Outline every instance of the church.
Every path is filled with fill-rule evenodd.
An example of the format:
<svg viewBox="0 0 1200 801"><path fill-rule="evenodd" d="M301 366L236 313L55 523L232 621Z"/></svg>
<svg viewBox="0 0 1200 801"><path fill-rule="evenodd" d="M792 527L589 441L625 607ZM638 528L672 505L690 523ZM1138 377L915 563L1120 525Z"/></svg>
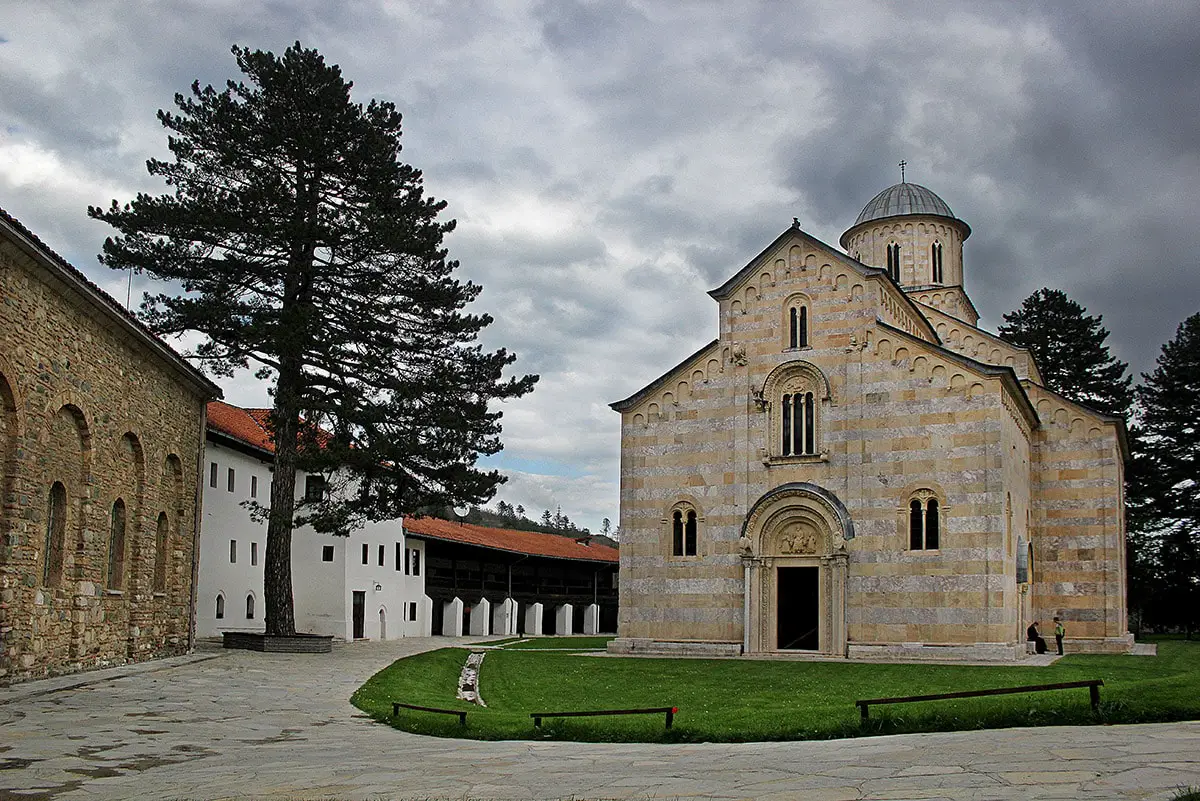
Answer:
<svg viewBox="0 0 1200 801"><path fill-rule="evenodd" d="M840 657L1009 661L1024 657L1027 626L1062 618L1070 652L1128 652L1134 642L1127 630L1123 471L1128 452L1124 423L1047 390L1031 354L978 327L979 315L965 290L963 248L972 229L932 190L902 180L871 199L835 248L805 233L796 222L710 295L719 306L717 337L638 392L610 406L621 414L620 635L609 647L615 653L706 654L806 654Z"/></svg>

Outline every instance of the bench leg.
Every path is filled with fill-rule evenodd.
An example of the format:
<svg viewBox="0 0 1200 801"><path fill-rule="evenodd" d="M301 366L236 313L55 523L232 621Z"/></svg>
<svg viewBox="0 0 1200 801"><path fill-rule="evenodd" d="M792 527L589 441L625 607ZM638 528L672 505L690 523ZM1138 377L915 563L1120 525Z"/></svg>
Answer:
<svg viewBox="0 0 1200 801"><path fill-rule="evenodd" d="M665 722L665 728L669 730L672 728L673 720L674 715L673 710L667 710L665 714L666 717Z"/></svg>
<svg viewBox="0 0 1200 801"><path fill-rule="evenodd" d="M460 712L458 713L460 725L466 727L466 712Z"/></svg>
<svg viewBox="0 0 1200 801"><path fill-rule="evenodd" d="M860 714L861 712L860 721L865 722L869 719L869 715L868 711L869 705L863 703L860 707Z"/></svg>
<svg viewBox="0 0 1200 801"><path fill-rule="evenodd" d="M1089 688L1091 705L1093 710L1099 712L1100 694L1098 685L1090 685Z"/></svg>
<svg viewBox="0 0 1200 801"><path fill-rule="evenodd" d="M542 718L538 717L534 717L534 724L535 728L540 728L542 723Z"/></svg>
<svg viewBox="0 0 1200 801"><path fill-rule="evenodd" d="M399 703L393 703L392 708L392 716L394 717L398 716L399 712Z"/></svg>

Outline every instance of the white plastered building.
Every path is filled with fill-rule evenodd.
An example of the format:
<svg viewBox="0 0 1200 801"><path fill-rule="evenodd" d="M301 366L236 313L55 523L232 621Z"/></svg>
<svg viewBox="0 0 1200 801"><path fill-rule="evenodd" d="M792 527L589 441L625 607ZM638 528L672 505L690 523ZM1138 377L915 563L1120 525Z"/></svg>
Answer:
<svg viewBox="0 0 1200 801"><path fill-rule="evenodd" d="M197 637L219 637L223 631L261 631L265 630L263 590L267 523L253 521L247 501L265 503L269 498L274 451L265 427L267 409L241 409L226 403L209 403L196 607ZM292 531L292 577L296 628L299 632L328 635L343 639L387 639L430 635L431 601L425 595L425 542L406 538L401 519L371 523L347 537L319 533L307 526ZM308 491L323 491L323 477L297 472L296 483L298 500Z"/></svg>

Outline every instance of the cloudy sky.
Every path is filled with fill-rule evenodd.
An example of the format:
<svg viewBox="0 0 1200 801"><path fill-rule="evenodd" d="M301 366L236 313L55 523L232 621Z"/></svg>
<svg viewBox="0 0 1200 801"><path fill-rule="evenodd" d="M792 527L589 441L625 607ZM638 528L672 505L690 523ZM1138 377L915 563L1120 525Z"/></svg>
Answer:
<svg viewBox="0 0 1200 801"><path fill-rule="evenodd" d="M391 99L405 115L405 158L424 171L429 193L446 200L459 228L447 241L465 276L485 286L479 305L497 317L486 342L516 351L518 369L543 376L534 394L505 406L505 452L496 461L511 478L498 497L537 513L556 504L583 526L618 517L619 418L606 404L629 395L716 335L716 304L706 296L798 217L806 230L832 245L876 192L899 180L897 161L907 159L909 180L931 187L974 229L966 248L966 285L988 328L1042 285L1060 288L1106 320L1114 353L1144 372L1182 319L1200 310L1200 267L1194 246L1200 207L1200 4L1193 2L749 2L417 2L101 1L77 2L0 0L0 204L111 293L124 300L125 281L95 262L108 228L86 218L85 207L164 188L146 175L144 159L165 154L165 136L154 115L195 80L220 85L236 73L231 44L281 51L298 38L342 67L360 99ZM266 388L246 376L222 384L231 403L266 405Z"/></svg>

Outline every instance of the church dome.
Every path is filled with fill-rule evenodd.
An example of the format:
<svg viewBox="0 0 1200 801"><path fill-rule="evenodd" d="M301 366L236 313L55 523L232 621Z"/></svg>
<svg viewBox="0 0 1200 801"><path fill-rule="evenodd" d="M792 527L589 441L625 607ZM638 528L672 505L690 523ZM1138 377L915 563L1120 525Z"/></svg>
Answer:
<svg viewBox="0 0 1200 801"><path fill-rule="evenodd" d="M885 189L873 198L864 208L855 221L854 226L867 222L891 217L907 215L932 215L956 219L948 205L933 191L918 184L902 182Z"/></svg>

